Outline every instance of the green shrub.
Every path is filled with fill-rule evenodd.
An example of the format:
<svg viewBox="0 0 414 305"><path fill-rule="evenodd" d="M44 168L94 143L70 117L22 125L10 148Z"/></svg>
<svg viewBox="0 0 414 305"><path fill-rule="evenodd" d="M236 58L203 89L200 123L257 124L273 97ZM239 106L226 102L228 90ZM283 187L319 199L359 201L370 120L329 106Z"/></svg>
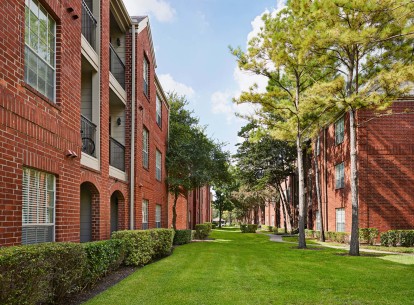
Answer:
<svg viewBox="0 0 414 305"><path fill-rule="evenodd" d="M147 264L154 259L168 255L171 250L173 240L174 232L172 229L154 229L150 230L131 230L117 231L112 234L112 239L119 239L123 240L125 248L125 259L124 261L126 265L135 266L142 266Z"/></svg>
<svg viewBox="0 0 414 305"><path fill-rule="evenodd" d="M68 293L78 290L81 284L85 261L85 254L81 245L73 243L45 243L41 244L2 248L0 252L0 304L26 304L49 303L60 302Z"/></svg>
<svg viewBox="0 0 414 305"><path fill-rule="evenodd" d="M195 225L195 234L194 238L196 239L203 240L207 238L211 230L211 226L207 223L203 223L205 224L199 224Z"/></svg>
<svg viewBox="0 0 414 305"><path fill-rule="evenodd" d="M153 239L154 255L152 259L162 258L171 254L172 246L174 238L175 231L172 229L152 229L154 230L150 230L152 239Z"/></svg>
<svg viewBox="0 0 414 305"><path fill-rule="evenodd" d="M345 232L339 232L327 231L326 234L327 239L328 239L335 242L342 243L348 243L349 241L349 234Z"/></svg>
<svg viewBox="0 0 414 305"><path fill-rule="evenodd" d="M212 223L212 229L216 229L217 227L218 226L214 223Z"/></svg>
<svg viewBox="0 0 414 305"><path fill-rule="evenodd" d="M109 272L118 269L124 259L125 255L125 250L123 241L119 239L112 239L110 240L100 241L84 243L82 245L86 255L86 264L83 277L84 285L87 286L95 284L98 280L105 276Z"/></svg>
<svg viewBox="0 0 414 305"><path fill-rule="evenodd" d="M276 226L272 228L274 229L272 230L274 234L278 234L278 228Z"/></svg>
<svg viewBox="0 0 414 305"><path fill-rule="evenodd" d="M379 232L378 229L374 228L363 228L359 229L359 236L360 240L371 245L373 245L374 244Z"/></svg>
<svg viewBox="0 0 414 305"><path fill-rule="evenodd" d="M389 246L388 239L388 232L384 232L380 234L380 241L382 246Z"/></svg>
<svg viewBox="0 0 414 305"><path fill-rule="evenodd" d="M396 230L392 230L388 231L388 245L391 246L396 247L399 243L399 232Z"/></svg>
<svg viewBox="0 0 414 305"><path fill-rule="evenodd" d="M192 230L176 230L175 232L173 244L176 245L180 245L190 243L192 239Z"/></svg>
<svg viewBox="0 0 414 305"><path fill-rule="evenodd" d="M211 233L211 232L213 228L212 226L214 225L210 222L205 222L204 224L208 226L208 228L209 232L207 233Z"/></svg>
<svg viewBox="0 0 414 305"><path fill-rule="evenodd" d="M256 232L258 225L256 224L241 224L240 227L241 232L244 233L256 233Z"/></svg>
<svg viewBox="0 0 414 305"><path fill-rule="evenodd" d="M273 232L273 226L263 225L262 224L261 229L262 231Z"/></svg>
<svg viewBox="0 0 414 305"><path fill-rule="evenodd" d="M400 245L404 247L409 247L414 246L414 230L401 230L400 233Z"/></svg>

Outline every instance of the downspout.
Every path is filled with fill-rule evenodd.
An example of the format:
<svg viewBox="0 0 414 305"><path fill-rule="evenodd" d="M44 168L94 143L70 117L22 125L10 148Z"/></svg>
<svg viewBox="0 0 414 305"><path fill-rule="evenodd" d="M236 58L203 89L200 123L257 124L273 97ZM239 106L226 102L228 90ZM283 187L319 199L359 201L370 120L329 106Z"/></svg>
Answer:
<svg viewBox="0 0 414 305"><path fill-rule="evenodd" d="M136 62L135 31L135 24L133 23L131 27L132 51L132 77L131 84L132 82L131 88L132 92L131 93L131 147L130 170L130 229L134 231L134 213L135 179L135 121L135 91L136 81L135 77L136 71L135 73L136 67Z"/></svg>
<svg viewBox="0 0 414 305"><path fill-rule="evenodd" d="M328 172L327 165L327 129L325 126L324 131L324 150L323 148L324 154L324 179L325 207L325 232L329 231L328 228L328 191L327 189L328 185L327 176Z"/></svg>

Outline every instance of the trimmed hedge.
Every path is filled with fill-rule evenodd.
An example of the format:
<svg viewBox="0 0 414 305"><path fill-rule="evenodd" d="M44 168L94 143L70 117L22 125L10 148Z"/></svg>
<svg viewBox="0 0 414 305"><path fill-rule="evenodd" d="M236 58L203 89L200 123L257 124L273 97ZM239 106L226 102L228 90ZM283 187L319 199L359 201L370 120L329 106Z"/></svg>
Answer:
<svg viewBox="0 0 414 305"><path fill-rule="evenodd" d="M262 231L273 232L273 226L262 225L261 227Z"/></svg>
<svg viewBox="0 0 414 305"><path fill-rule="evenodd" d="M153 260L170 254L175 231L171 229L154 229L152 230L127 230L114 232L111 237L115 239L120 239L124 241L125 249L125 259L124 261L126 265L135 266L142 266L147 264Z"/></svg>
<svg viewBox="0 0 414 305"><path fill-rule="evenodd" d="M89 286L94 284L108 273L119 268L123 261L125 256L125 249L123 241L119 239L112 239L103 241L90 242L82 244L84 250L86 255L86 263L83 278L84 286Z"/></svg>
<svg viewBox="0 0 414 305"><path fill-rule="evenodd" d="M195 227L195 231L194 238L197 239L202 240L207 239L207 238L210 233L212 229L212 224L210 223L204 223L202 224L196 224Z"/></svg>
<svg viewBox="0 0 414 305"><path fill-rule="evenodd" d="M190 243L192 239L192 230L176 230L175 233L173 243L175 245L180 245Z"/></svg>
<svg viewBox="0 0 414 305"><path fill-rule="evenodd" d="M374 244L379 232L379 230L375 228L360 228L359 231L359 237L360 241L373 245Z"/></svg>
<svg viewBox="0 0 414 305"><path fill-rule="evenodd" d="M325 231L326 237L327 239L335 242L342 243L349 243L350 237L349 233L343 232L337 232L327 231L326 233Z"/></svg>
<svg viewBox="0 0 414 305"><path fill-rule="evenodd" d="M240 227L241 232L244 233L256 233L256 231L258 227L258 225L256 224L241 224Z"/></svg>
<svg viewBox="0 0 414 305"><path fill-rule="evenodd" d="M380 237L381 245L390 247L392 246L394 247L399 245L405 247L410 247L414 246L414 230L389 230L389 231L381 233Z"/></svg>
<svg viewBox="0 0 414 305"><path fill-rule="evenodd" d="M68 293L76 291L80 288L86 259L86 255L81 245L73 243L43 243L43 244L9 247L1 249L0 254L0 304L24 304L53 303L61 301Z"/></svg>

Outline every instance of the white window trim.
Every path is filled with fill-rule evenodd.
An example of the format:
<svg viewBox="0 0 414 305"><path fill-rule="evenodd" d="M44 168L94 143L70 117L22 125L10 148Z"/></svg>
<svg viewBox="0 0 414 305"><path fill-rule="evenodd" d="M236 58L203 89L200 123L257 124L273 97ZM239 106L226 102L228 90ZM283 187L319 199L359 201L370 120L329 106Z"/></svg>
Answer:
<svg viewBox="0 0 414 305"><path fill-rule="evenodd" d="M156 207L156 227L159 228L161 227L161 217L162 209L160 204L157 204Z"/></svg>
<svg viewBox="0 0 414 305"><path fill-rule="evenodd" d="M148 228L149 208L149 201L147 199L143 199L142 204L142 224L147 224L147 228Z"/></svg>
<svg viewBox="0 0 414 305"><path fill-rule="evenodd" d="M335 166L335 189L340 189L344 188L345 184L345 175L344 170L345 172L344 163L345 162L343 162L336 165Z"/></svg>
<svg viewBox="0 0 414 305"><path fill-rule="evenodd" d="M336 222L335 220L336 226L336 232L345 232L345 226L346 222L345 217L345 209L343 208L338 208L335 210L336 214ZM342 230L338 230L339 225L340 226L343 226L343 228ZM338 219L338 213L340 213L341 219Z"/></svg>
<svg viewBox="0 0 414 305"><path fill-rule="evenodd" d="M57 23L55 19L53 18L42 4L38 2L37 5L40 8L41 7L46 11L48 19L52 19L54 22L53 34L54 38L54 44L53 46L54 56L53 58L54 66L53 66L38 55L37 51L33 50L26 40L25 36L24 38L25 46L26 47L39 59L43 62L53 70L53 97L51 100L56 103L56 58L57 54L56 49L57 49L56 44L57 46L56 27ZM32 4L34 0L26 0L25 3L25 8ZM49 99L51 99L47 96L47 92L44 93L40 92L38 87L33 87L34 89L38 91ZM30 17L29 19L29 32L30 30ZM24 66L29 65L25 61ZM26 75L24 75L24 79L26 83ZM30 8L29 6L29 10L30 12ZM38 79L38 75L37 73L37 77Z"/></svg>
<svg viewBox="0 0 414 305"><path fill-rule="evenodd" d="M148 129L144 127L143 130L143 143L142 154L143 152L142 159L143 157L142 163L143 167L147 169L149 168L149 133ZM145 132L145 136L144 138L144 134Z"/></svg>
<svg viewBox="0 0 414 305"><path fill-rule="evenodd" d="M156 179L159 181L163 180L162 179L162 156L161 152L157 149L156 150Z"/></svg>
<svg viewBox="0 0 414 305"><path fill-rule="evenodd" d="M344 118L343 116L335 122L335 144L337 145L343 143L344 139Z"/></svg>
<svg viewBox="0 0 414 305"><path fill-rule="evenodd" d="M162 103L157 93L156 98L156 121L158 126L161 127L162 125Z"/></svg>

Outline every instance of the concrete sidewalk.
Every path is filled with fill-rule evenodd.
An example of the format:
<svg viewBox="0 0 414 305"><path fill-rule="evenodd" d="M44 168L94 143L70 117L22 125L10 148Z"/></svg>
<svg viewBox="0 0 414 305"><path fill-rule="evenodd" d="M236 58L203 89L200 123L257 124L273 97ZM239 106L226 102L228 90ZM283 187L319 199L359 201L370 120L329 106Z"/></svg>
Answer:
<svg viewBox="0 0 414 305"><path fill-rule="evenodd" d="M376 250L360 248L360 252L374 253L385 254L402 255L413 256L414 254L414 253L407 253L395 252ZM349 251L349 245L338 246L336 245L331 245L317 241L317 243L315 244L309 244L306 246L321 246L329 248L339 249L342 250ZM262 232L258 232L261 234L268 235L270 239L270 241L275 242L280 242L294 244L298 244L294 242L287 242L283 241L282 237L284 236L280 235L268 234Z"/></svg>

